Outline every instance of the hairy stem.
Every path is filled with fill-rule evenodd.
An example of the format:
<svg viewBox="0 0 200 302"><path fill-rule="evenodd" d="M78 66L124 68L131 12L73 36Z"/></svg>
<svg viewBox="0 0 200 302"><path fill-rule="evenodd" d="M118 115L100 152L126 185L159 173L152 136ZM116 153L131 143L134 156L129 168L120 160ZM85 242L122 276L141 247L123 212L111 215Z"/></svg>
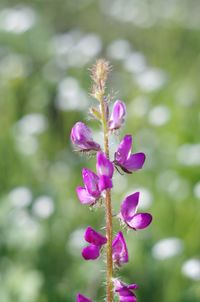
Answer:
<svg viewBox="0 0 200 302"><path fill-rule="evenodd" d="M112 283L113 271L112 250L112 214L111 197L111 193L110 189L107 189L106 192L105 202L106 220L106 225L107 245L107 250L106 252L107 256L106 269L106 277L107 281L106 284L106 288L107 302L113 302L113 287ZM109 160L109 144L108 135L109 135L108 131L106 115L106 110L104 101L103 94L102 94L99 100L100 102L101 110L102 122L104 138L104 149L107 157Z"/></svg>

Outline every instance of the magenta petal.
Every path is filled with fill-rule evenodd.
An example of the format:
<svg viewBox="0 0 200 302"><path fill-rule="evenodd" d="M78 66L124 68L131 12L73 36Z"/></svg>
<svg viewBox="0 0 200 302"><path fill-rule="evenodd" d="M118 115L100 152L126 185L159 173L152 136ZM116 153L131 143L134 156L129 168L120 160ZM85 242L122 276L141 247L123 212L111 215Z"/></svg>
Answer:
<svg viewBox="0 0 200 302"><path fill-rule="evenodd" d="M112 179L111 179L107 176L101 176L99 179L99 189L102 193L103 190L110 189L113 187Z"/></svg>
<svg viewBox="0 0 200 302"><path fill-rule="evenodd" d="M122 202L121 207L121 214L122 218L126 221L130 221L133 217L135 214L139 200L139 192L134 193L126 197L124 201Z"/></svg>
<svg viewBox="0 0 200 302"><path fill-rule="evenodd" d="M130 157L123 163L123 167L129 171L134 171L142 168L145 161L145 154L143 153L138 153L130 155Z"/></svg>
<svg viewBox="0 0 200 302"><path fill-rule="evenodd" d="M135 295L130 293L129 295L125 296L123 296L119 295L119 302L137 302L137 299Z"/></svg>
<svg viewBox="0 0 200 302"><path fill-rule="evenodd" d="M93 141L91 130L82 122L77 122L73 127L71 131L70 137L72 142L74 145L76 147L81 150L89 151L92 150L99 151L100 149L100 145Z"/></svg>
<svg viewBox="0 0 200 302"><path fill-rule="evenodd" d="M84 296L79 293L78 292L76 299L77 302L91 302L93 301Z"/></svg>
<svg viewBox="0 0 200 302"><path fill-rule="evenodd" d="M152 218L151 214L147 213L139 213L134 215L131 221L127 221L128 226L129 226L134 229L136 230L139 229L143 229L147 227L151 223L152 219Z"/></svg>
<svg viewBox="0 0 200 302"><path fill-rule="evenodd" d="M94 229L89 226L86 230L84 236L85 240L89 243L90 243L94 245L101 246L105 244L107 242L107 238L100 233L96 232Z"/></svg>
<svg viewBox="0 0 200 302"><path fill-rule="evenodd" d="M124 119L126 114L126 107L123 101L117 100L114 104L109 123L109 129L112 130L119 129L122 125L124 123Z"/></svg>
<svg viewBox="0 0 200 302"><path fill-rule="evenodd" d="M82 253L83 258L86 260L93 260L97 259L100 255L100 247L96 245L90 244L92 245L86 246L88 247L83 248Z"/></svg>
<svg viewBox="0 0 200 302"><path fill-rule="evenodd" d="M76 188L76 192L79 199L81 203L82 204L86 204L90 205L94 203L95 202L95 198L89 194L85 188L84 187L80 187L80 186Z"/></svg>
<svg viewBox="0 0 200 302"><path fill-rule="evenodd" d="M122 140L118 148L117 152L115 152L115 161L118 162L121 166L125 162L130 155L131 151L132 141L132 136L130 135L126 135Z"/></svg>
<svg viewBox="0 0 200 302"><path fill-rule="evenodd" d="M118 265L119 266L123 264L128 262L128 252L125 240L123 235L122 232L119 232L115 237L113 240L112 247L112 255L114 263Z"/></svg>
<svg viewBox="0 0 200 302"><path fill-rule="evenodd" d="M114 170L113 164L110 161L103 152L98 152L97 155L97 161L96 165L97 173L99 176L107 176L111 178L112 178Z"/></svg>
<svg viewBox="0 0 200 302"><path fill-rule="evenodd" d="M97 175L92 171L88 169L84 168L82 171L82 173L84 184L89 194L96 198L99 198L100 196L99 188L98 187L98 183L99 179Z"/></svg>

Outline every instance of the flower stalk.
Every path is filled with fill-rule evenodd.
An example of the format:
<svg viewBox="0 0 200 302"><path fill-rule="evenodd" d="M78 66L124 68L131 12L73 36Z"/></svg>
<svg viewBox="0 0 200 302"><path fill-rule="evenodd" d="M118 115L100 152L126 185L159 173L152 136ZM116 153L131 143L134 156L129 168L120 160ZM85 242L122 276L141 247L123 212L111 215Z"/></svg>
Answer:
<svg viewBox="0 0 200 302"><path fill-rule="evenodd" d="M135 230L145 229L152 222L152 216L148 213L137 213L137 207L139 203L139 191L128 196L123 200L119 214L113 217L112 212L111 190L113 186L112 178L114 173L114 167L118 173L120 168L124 173L131 174L142 168L145 161L145 153L131 153L132 145L132 135L125 135L114 154L113 160L110 159L109 148L109 136L115 134L115 130L119 130L125 121L126 109L125 103L117 99L113 106L111 115L109 113L109 106L105 92L107 78L111 67L107 61L100 59L96 63L91 70L91 77L93 82L92 95L98 102L99 106L90 108L89 113L97 120L101 122L103 135L103 149L98 143L93 140L92 132L83 122L77 122L73 127L71 133L71 139L72 143L77 150L84 153L89 152L96 153L96 173L84 167L82 173L84 186L78 186L76 189L77 197L82 205L88 205L91 207L96 204L100 206L103 204L99 200L104 199L106 234L104 235L98 232L91 227L87 227L84 237L87 245L82 249L82 256L86 261L98 259L101 254L104 244L106 247L106 302L113 302L114 298L114 294L118 294L119 302L137 302L137 298L134 291L139 287L135 283L128 285L113 275L116 274L115 269L120 267L129 261L129 255L124 235L120 230L113 239L113 223L112 219L115 217L128 228ZM77 302L91 302L93 301L79 293L77 295Z"/></svg>

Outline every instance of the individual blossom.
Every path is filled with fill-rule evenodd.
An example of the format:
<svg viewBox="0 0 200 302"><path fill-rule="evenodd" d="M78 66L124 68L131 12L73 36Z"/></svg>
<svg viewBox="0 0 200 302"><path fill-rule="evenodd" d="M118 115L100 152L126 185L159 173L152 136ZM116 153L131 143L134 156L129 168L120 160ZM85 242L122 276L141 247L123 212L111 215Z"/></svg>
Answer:
<svg viewBox="0 0 200 302"><path fill-rule="evenodd" d="M89 226L86 230L84 235L84 239L90 244L88 246L83 248L82 253L83 258L86 260L93 260L97 259L100 255L100 252L103 245L106 244L107 240L107 238L100 233L99 233Z"/></svg>
<svg viewBox="0 0 200 302"><path fill-rule="evenodd" d="M96 167L97 173L99 177L99 187L101 191L112 188L113 184L112 183L112 178L114 170L113 163L106 157L105 153L101 152L98 152L97 155Z"/></svg>
<svg viewBox="0 0 200 302"><path fill-rule="evenodd" d="M128 262L128 251L124 237L122 232L118 232L116 236L114 238L112 244L112 253L113 261L115 265L120 266L123 264Z"/></svg>
<svg viewBox="0 0 200 302"><path fill-rule="evenodd" d="M130 135L125 135L121 142L120 143L118 148L114 156L114 163L115 165L120 167L123 171L127 173L131 173L142 168L145 160L145 154L140 152L140 153L131 154L132 140L132 136Z"/></svg>
<svg viewBox="0 0 200 302"><path fill-rule="evenodd" d="M77 302L91 302L93 301L84 296L79 293L78 292L76 299Z"/></svg>
<svg viewBox="0 0 200 302"><path fill-rule="evenodd" d="M137 302L137 300L136 296L134 292L134 290L138 289L138 285L136 284L132 284L128 285L119 280L120 279L114 278L116 279L113 279L114 288L115 292L119 295L119 302Z"/></svg>
<svg viewBox="0 0 200 302"><path fill-rule="evenodd" d="M118 100L114 103L113 107L109 122L109 129L112 130L116 130L120 128L123 124L125 120L126 112L126 107L123 101Z"/></svg>
<svg viewBox="0 0 200 302"><path fill-rule="evenodd" d="M121 220L129 227L135 230L144 229L151 223L152 219L152 218L151 214L147 213L136 213L138 204L139 202L139 192L137 192L130 195L125 198L121 205L121 210L119 215L118 215Z"/></svg>
<svg viewBox="0 0 200 302"><path fill-rule="evenodd" d="M84 168L83 167L82 174L84 185L84 187L78 186L76 189L77 195L81 203L84 204L92 205L93 204L99 199L101 195L101 191L99 188L99 177L92 171L88 169Z"/></svg>
<svg viewBox="0 0 200 302"><path fill-rule="evenodd" d="M92 137L92 133L90 129L82 122L77 122L73 127L71 131L71 135L70 135L72 143L79 151L98 151L101 149L99 144L94 141Z"/></svg>

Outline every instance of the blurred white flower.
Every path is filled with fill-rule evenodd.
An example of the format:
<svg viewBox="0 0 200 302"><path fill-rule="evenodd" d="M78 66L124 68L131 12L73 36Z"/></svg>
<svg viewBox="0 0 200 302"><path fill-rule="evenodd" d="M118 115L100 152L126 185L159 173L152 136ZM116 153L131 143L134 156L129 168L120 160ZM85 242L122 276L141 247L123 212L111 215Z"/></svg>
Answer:
<svg viewBox="0 0 200 302"><path fill-rule="evenodd" d="M78 80L72 77L68 77L64 79L59 83L56 101L56 105L58 109L65 111L72 110L80 110L82 111L83 109L87 108L88 102L88 98L85 92L80 86Z"/></svg>
<svg viewBox="0 0 200 302"><path fill-rule="evenodd" d="M17 34L20 34L28 30L35 24L36 20L36 14L34 10L28 7L17 7L15 8L9 8L5 9L0 12L0 29Z"/></svg>
<svg viewBox="0 0 200 302"><path fill-rule="evenodd" d="M178 161L182 164L186 166L199 166L200 164L200 144L184 144L178 148L177 155Z"/></svg>
<svg viewBox="0 0 200 302"><path fill-rule="evenodd" d="M124 61L124 68L128 71L134 73L139 73L144 71L146 67L146 65L145 58L143 54L138 52L132 52L128 57L127 55Z"/></svg>
<svg viewBox="0 0 200 302"><path fill-rule="evenodd" d="M170 117L170 113L169 108L163 105L161 105L153 108L149 113L149 117L148 117L150 124L157 126L161 126L165 124L169 121Z"/></svg>
<svg viewBox="0 0 200 302"><path fill-rule="evenodd" d="M199 281L200 281L200 260L198 259L192 258L194 259L190 259L183 263L182 269L182 273L186 276L192 279L192 280Z"/></svg>
<svg viewBox="0 0 200 302"><path fill-rule="evenodd" d="M31 155L35 154L35 153L38 149L38 143L37 138L31 135L25 135L21 133L17 133L15 137L16 141L16 146L19 152L20 152L25 155Z"/></svg>
<svg viewBox="0 0 200 302"><path fill-rule="evenodd" d="M121 60L125 59L129 55L131 51L131 47L129 42L127 40L119 39L120 40L115 40L111 42L108 46L107 51L108 56L112 58L112 59Z"/></svg>
<svg viewBox="0 0 200 302"><path fill-rule="evenodd" d="M159 241L154 245L152 249L152 253L153 257L159 260L164 260L173 257L182 253L183 249L183 241L177 238L167 238Z"/></svg>
<svg viewBox="0 0 200 302"><path fill-rule="evenodd" d="M17 187L10 191L10 192L8 196L12 204L13 205L17 207L23 207L27 206L31 203L32 199L32 193L29 188L25 187Z"/></svg>
<svg viewBox="0 0 200 302"><path fill-rule="evenodd" d="M78 256L80 253L81 249L85 246L85 242L84 237L85 229L79 228L81 229L76 229L76 230L72 232L69 238L66 249L69 250L73 256L75 252Z"/></svg>
<svg viewBox="0 0 200 302"><path fill-rule="evenodd" d="M153 68L150 68L146 69L142 72L138 74L137 75L135 78L136 81L139 86L143 91L150 92L160 89L166 82L167 78L165 72L159 69Z"/></svg>
<svg viewBox="0 0 200 302"><path fill-rule="evenodd" d="M43 115L39 113L32 113L27 115L26 115L20 119L17 123L17 131L23 134L24 135L31 135L40 134L44 132L47 128L48 125L47 118Z"/></svg>
<svg viewBox="0 0 200 302"><path fill-rule="evenodd" d="M146 209L150 208L151 205L153 200L152 193L147 188L141 187L135 190L140 192L140 193L139 209Z"/></svg>
<svg viewBox="0 0 200 302"><path fill-rule="evenodd" d="M33 209L32 209L34 214L40 218L44 218L43 219L50 217L53 214L54 210L54 204L52 198L51 198L48 196L39 196L35 201L33 205Z"/></svg>
<svg viewBox="0 0 200 302"><path fill-rule="evenodd" d="M14 53L10 53L12 54L8 54L5 56L0 60L0 75L3 79L4 80L11 80L17 78L25 77L29 74L31 67L31 63L30 58L29 58L25 56Z"/></svg>
<svg viewBox="0 0 200 302"><path fill-rule="evenodd" d="M64 68L78 66L78 67L82 66L87 63L93 58L97 56L100 52L102 48L102 43L101 39L97 34L91 33L84 35L81 31L77 30L72 30L67 33L61 34L56 35L53 39L51 44L58 66L62 69Z"/></svg>
<svg viewBox="0 0 200 302"><path fill-rule="evenodd" d="M141 96L136 97L133 101L128 104L128 111L129 109L131 110L127 112L131 112L134 115L140 117L142 117L146 115L149 109L149 105L150 101L148 97L146 96L141 95Z"/></svg>
<svg viewBox="0 0 200 302"><path fill-rule="evenodd" d="M200 199L200 181L196 183L193 190L194 192L195 197L199 199Z"/></svg>

